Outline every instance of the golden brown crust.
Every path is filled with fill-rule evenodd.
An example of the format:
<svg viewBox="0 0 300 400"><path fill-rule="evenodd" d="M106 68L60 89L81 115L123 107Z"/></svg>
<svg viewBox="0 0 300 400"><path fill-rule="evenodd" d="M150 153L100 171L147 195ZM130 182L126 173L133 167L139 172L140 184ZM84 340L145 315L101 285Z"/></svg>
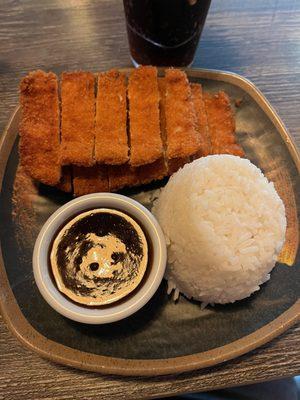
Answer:
<svg viewBox="0 0 300 400"><path fill-rule="evenodd" d="M63 72L61 79L61 103L62 107L61 128L61 160L63 165L67 165L72 164L82 166L90 166L94 163L93 159L94 139L95 98L94 87L95 80L93 74L89 72Z"/></svg>
<svg viewBox="0 0 300 400"><path fill-rule="evenodd" d="M60 181L61 170L59 156L59 115L58 84L56 75L52 73L46 73L40 70L29 73L26 77L22 79L20 86L20 101L22 112L22 117L19 129L20 135L20 141L19 150L21 163L24 167L26 173L34 179L48 185L55 185Z"/></svg>
<svg viewBox="0 0 300 400"><path fill-rule="evenodd" d="M197 120L198 130L200 141L200 150L196 153L196 157L206 156L212 153L211 144L208 129L208 124L204 101L203 99L202 86L199 84L192 83L191 86L192 94L192 98L194 105L196 113Z"/></svg>
<svg viewBox="0 0 300 400"><path fill-rule="evenodd" d="M137 168L132 167L128 164L117 166L108 166L109 188L110 191L116 191L125 187L138 186L140 181L137 171Z"/></svg>
<svg viewBox="0 0 300 400"><path fill-rule="evenodd" d="M166 77L157 79L157 70L153 67L141 67L133 72L130 78L131 159L128 163L128 148L126 126L126 85L124 75L114 70L99 75L99 92L97 100L96 133L95 155L100 164L94 165L93 153L95 126L95 112L94 79L93 74L81 72L63 73L62 92L62 146L59 145L59 106L57 77L52 73L37 71L30 74L22 80L20 87L23 116L20 126L20 151L21 161L27 173L36 180L68 192L74 191L75 196L102 191L115 191L121 188L145 184L172 174L189 161L208 154L229 154L244 156L243 148L236 142L234 114L231 109L228 96L223 92L213 95L202 92L201 85L188 83L186 76L182 71L170 69L166 71ZM73 165L60 167L60 151L64 163Z"/></svg>
<svg viewBox="0 0 300 400"><path fill-rule="evenodd" d="M137 170L139 180L139 184L144 184L149 183L155 180L159 180L162 179L168 175L168 169L164 157L163 157L153 163L138 167Z"/></svg>
<svg viewBox="0 0 300 400"><path fill-rule="evenodd" d="M125 75L115 70L112 70L98 75L98 86L96 106L95 142L95 159L97 163L112 164L122 164L128 161L127 121L126 80Z"/></svg>
<svg viewBox="0 0 300 400"><path fill-rule="evenodd" d="M110 191L116 191L121 189L125 187L132 187L141 185L149 183L155 180L159 180L167 176L168 172L165 160L162 156L160 159L152 163L138 167L133 167L128 164L120 166L108 166L109 183L109 187Z"/></svg>
<svg viewBox="0 0 300 400"><path fill-rule="evenodd" d="M196 153L200 148L200 142L198 133L196 127L196 117L191 94L191 89L186 75L183 71L175 69L167 69L165 77L166 85L166 126L168 146L167 147L167 155L168 159L177 158L182 158L190 156Z"/></svg>
<svg viewBox="0 0 300 400"><path fill-rule="evenodd" d="M73 190L75 196L80 196L86 194L94 193L99 192L108 192L109 190L108 182L107 167L103 165L95 165L91 167L81 167L73 166Z"/></svg>
<svg viewBox="0 0 300 400"><path fill-rule="evenodd" d="M168 144L167 140L166 123L166 78L159 78L158 83L160 94L160 110L161 132L163 142L165 162L167 170L165 175L171 175L177 171L181 167L186 163L191 159L188 157L182 157L184 158L179 157L170 159L167 158L167 152Z"/></svg>
<svg viewBox="0 0 300 400"><path fill-rule="evenodd" d="M190 157L185 157L187 158L175 158L168 160L168 175L171 175L176 172L181 168L187 163L190 162Z"/></svg>
<svg viewBox="0 0 300 400"><path fill-rule="evenodd" d="M151 163L162 157L163 151L160 133L159 108L159 95L157 79L157 68L148 66L146 67L140 67L132 71L129 80L128 90L129 108L130 130L130 165L137 166Z"/></svg>
<svg viewBox="0 0 300 400"><path fill-rule="evenodd" d="M71 193L73 192L72 179L72 167L70 166L63 166L62 169L61 177L60 181L57 185L56 187L60 190L67 193Z"/></svg>
<svg viewBox="0 0 300 400"><path fill-rule="evenodd" d="M218 149L215 150L213 154L228 154L243 157L245 157L245 155L244 151L240 145L238 144L229 144L218 148Z"/></svg>
<svg viewBox="0 0 300 400"><path fill-rule="evenodd" d="M244 152L241 146L236 143L235 130L235 119L233 111L232 111L229 98L225 92L221 91L218 94L214 95L204 92L203 96L205 104L208 122L210 138L212 146L213 154L232 154L244 156Z"/></svg>

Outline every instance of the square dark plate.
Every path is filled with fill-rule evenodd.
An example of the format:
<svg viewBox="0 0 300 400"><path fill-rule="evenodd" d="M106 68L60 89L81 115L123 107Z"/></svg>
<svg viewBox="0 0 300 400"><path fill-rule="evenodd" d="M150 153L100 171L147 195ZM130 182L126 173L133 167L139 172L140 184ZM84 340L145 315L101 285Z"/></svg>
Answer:
<svg viewBox="0 0 300 400"><path fill-rule="evenodd" d="M285 204L288 222L287 240L279 261L272 273L270 281L263 285L261 289L249 298L231 305L208 307L202 311L199 303L190 301L182 297L176 304L166 295L166 281L162 283L156 294L146 306L134 315L117 323L95 326L81 324L69 320L54 311L44 300L37 289L33 276L31 260L35 239L42 225L55 209L71 199L70 195L42 186L37 187L18 172L18 124L21 110L16 110L3 135L0 150L1 205L0 210L0 236L2 253L0 259L0 303L2 313L11 330L23 343L43 356L64 364L95 371L126 375L155 375L186 371L213 365L238 356L270 340L285 330L300 318L300 268L298 249L299 217L299 173L300 159L292 140L281 121L264 97L251 83L240 76L225 72L187 69L187 73L191 81L200 82L208 92L226 91L232 100L236 113L237 136L249 159L261 169L275 185ZM163 185L165 181L121 192L135 197L142 191L149 191Z"/></svg>

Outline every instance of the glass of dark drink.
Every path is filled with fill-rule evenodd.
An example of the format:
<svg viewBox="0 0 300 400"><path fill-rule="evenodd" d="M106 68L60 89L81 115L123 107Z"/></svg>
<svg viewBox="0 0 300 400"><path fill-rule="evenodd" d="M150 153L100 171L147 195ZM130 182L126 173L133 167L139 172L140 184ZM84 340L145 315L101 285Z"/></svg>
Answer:
<svg viewBox="0 0 300 400"><path fill-rule="evenodd" d="M126 19L129 44L132 60L135 65L144 64L142 65L150 64L158 66L189 66L193 61L198 42L203 28L211 0L123 0Z"/></svg>

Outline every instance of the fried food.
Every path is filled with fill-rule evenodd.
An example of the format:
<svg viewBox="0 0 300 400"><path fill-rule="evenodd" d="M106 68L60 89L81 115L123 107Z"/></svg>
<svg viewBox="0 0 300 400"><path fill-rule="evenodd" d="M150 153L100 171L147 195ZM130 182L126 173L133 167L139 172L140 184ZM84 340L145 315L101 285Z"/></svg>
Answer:
<svg viewBox="0 0 300 400"><path fill-rule="evenodd" d="M166 171L165 175L171 175L177 171L181 167L186 163L191 159L188 157L184 157L180 158L180 157L169 159L167 157L167 151L168 145L166 127L166 82L165 78L158 78L158 84L160 95L160 112L161 132L163 144Z"/></svg>
<svg viewBox="0 0 300 400"><path fill-rule="evenodd" d="M158 86L160 98L160 104L159 102L160 112L160 126L161 136L163 147L163 152L166 159L167 147L167 142L166 121L166 82L165 78L158 78Z"/></svg>
<svg viewBox="0 0 300 400"><path fill-rule="evenodd" d="M138 175L137 168L133 167L128 164L117 166L108 166L109 191L116 191L122 188L127 187L135 186L139 185L140 180Z"/></svg>
<svg viewBox="0 0 300 400"><path fill-rule="evenodd" d="M208 129L208 124L204 101L203 98L202 86L200 84L192 83L191 86L192 94L192 98L194 105L196 113L198 129L199 136L200 142L200 150L196 153L196 157L206 156L211 154L211 144Z"/></svg>
<svg viewBox="0 0 300 400"><path fill-rule="evenodd" d="M164 78L157 78L157 68L148 66L136 69L131 73L127 91L125 75L115 70L98 74L97 98L95 98L95 83L94 74L87 72L63 73L61 79L61 116L59 112L58 78L52 73L37 71L30 74L22 80L20 90L20 100L22 108L20 151L21 162L29 175L40 182L55 186L64 192L72 192L77 196L93 192L114 191L124 188L149 183L154 180L159 180L174 173L190 161L209 154L228 154L244 156L243 148L236 142L235 131L235 120L228 96L222 91L215 95L202 92L201 84L189 83L186 74L182 71L174 69L167 69ZM127 96L129 112L127 117ZM59 130L61 125L61 137Z"/></svg>
<svg viewBox="0 0 300 400"><path fill-rule="evenodd" d="M170 160L168 160L168 175L171 175L178 171L181 168L187 163L191 161L190 157L182 157L180 158L174 158ZM197 158L196 156L195 158Z"/></svg>
<svg viewBox="0 0 300 400"><path fill-rule="evenodd" d="M97 163L112 164L125 164L128 160L128 155L127 120L126 80L125 75L115 70L112 70L98 75L98 87L96 105L95 138L95 159Z"/></svg>
<svg viewBox="0 0 300 400"><path fill-rule="evenodd" d="M139 180L139 184L145 184L149 183L153 181L162 179L168 175L168 169L166 161L163 156L161 158L153 163L138 167L137 172Z"/></svg>
<svg viewBox="0 0 300 400"><path fill-rule="evenodd" d="M189 157L200 150L200 141L196 126L196 116L191 94L191 89L186 75L183 71L175 69L167 69L165 74L166 90L165 116L166 120L167 144L167 157L168 159Z"/></svg>
<svg viewBox="0 0 300 400"><path fill-rule="evenodd" d="M72 72L68 73L64 72L61 78L61 103L62 107L61 128L61 161L63 165L67 165L71 164L81 166L91 166L94 162L93 158L94 140L95 98L94 75L89 72Z"/></svg>
<svg viewBox="0 0 300 400"><path fill-rule="evenodd" d="M72 167L70 166L63 166L62 169L61 177L60 181L57 185L56 187L60 190L67 193L71 193L73 192L72 179Z"/></svg>
<svg viewBox="0 0 300 400"><path fill-rule="evenodd" d="M226 93L222 91L215 95L204 92L204 99L206 110L213 154L232 154L232 150L235 155L244 156L244 150L236 143L235 132L235 121L234 114L231 108L230 101Z"/></svg>
<svg viewBox="0 0 300 400"><path fill-rule="evenodd" d="M231 144L225 145L220 148L213 153L215 154L228 154L243 157L245 157L245 153L241 146L239 144L235 143L236 144ZM218 151L220 152L217 152Z"/></svg>
<svg viewBox="0 0 300 400"><path fill-rule="evenodd" d="M109 190L107 168L105 165L95 165L91 167L83 167L73 166L73 190L75 196L80 196L86 194L98 192L108 192Z"/></svg>
<svg viewBox="0 0 300 400"><path fill-rule="evenodd" d="M60 181L61 171L59 156L59 113L58 84L56 75L52 73L46 73L39 70L31 73L22 79L20 86L20 102L22 110L22 117L19 129L20 135L20 141L19 150L21 162L27 174L36 180L48 185L55 185Z"/></svg>
<svg viewBox="0 0 300 400"><path fill-rule="evenodd" d="M132 187L141 185L149 183L155 180L159 180L167 176L168 174L167 166L163 157L153 163L145 165L138 167L133 167L128 164L120 166L108 166L109 186L109 191L116 191L121 189L125 187Z"/></svg>
<svg viewBox="0 0 300 400"><path fill-rule="evenodd" d="M162 157L163 153L163 148L160 133L159 108L159 95L157 79L157 68L148 66L146 67L141 67L134 69L129 78L128 90L130 131L130 163L133 167L151 163Z"/></svg>

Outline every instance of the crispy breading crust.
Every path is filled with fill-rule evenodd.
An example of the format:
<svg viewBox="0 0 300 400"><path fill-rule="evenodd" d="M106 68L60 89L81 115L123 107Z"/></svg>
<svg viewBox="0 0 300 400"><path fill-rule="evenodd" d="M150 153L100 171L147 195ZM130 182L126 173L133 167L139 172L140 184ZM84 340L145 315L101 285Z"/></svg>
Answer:
<svg viewBox="0 0 300 400"><path fill-rule="evenodd" d="M171 175L178 171L181 168L186 164L190 162L190 157L185 157L187 158L174 158L170 160L168 160L168 175ZM199 158L198 156L197 158Z"/></svg>
<svg viewBox="0 0 300 400"><path fill-rule="evenodd" d="M128 164L120 166L108 166L109 186L109 191L116 191L121 189L125 187L132 187L141 185L149 183L155 180L159 180L163 178L168 175L167 165L166 167L165 159L163 157L153 163L145 165L138 167L133 167Z"/></svg>
<svg viewBox="0 0 300 400"><path fill-rule="evenodd" d="M164 153L165 163L167 170L165 176L170 175L174 173L185 164L190 161L189 157L167 159L167 152L168 144L167 140L166 123L166 82L165 78L159 78L158 83L160 94L160 111L161 131L164 149Z"/></svg>
<svg viewBox="0 0 300 400"><path fill-rule="evenodd" d="M161 136L162 140L164 157L166 158L167 148L167 142L166 121L166 82L165 78L158 78L158 86L160 98L159 109L160 107L160 124Z"/></svg>
<svg viewBox="0 0 300 400"><path fill-rule="evenodd" d="M127 122L126 76L116 70L112 70L98 75L98 86L96 106L95 142L95 159L97 163L112 164L122 164L127 162L129 157L128 155Z"/></svg>
<svg viewBox="0 0 300 400"><path fill-rule="evenodd" d="M116 191L122 188L127 187L136 186L140 183L139 177L137 172L137 168L132 167L128 164L117 166L108 166L109 191Z"/></svg>
<svg viewBox="0 0 300 400"><path fill-rule="evenodd" d="M63 165L67 165L72 164L80 166L90 166L94 164L93 155L94 147L95 103L95 82L94 75L89 72L72 72L68 73L64 72L61 77L61 104L62 108L61 127L61 161Z"/></svg>
<svg viewBox="0 0 300 400"><path fill-rule="evenodd" d="M162 157L163 153L162 143L160 133L159 108L159 95L157 79L157 68L148 66L146 67L139 67L132 72L129 78L128 90L129 108L130 132L130 163L133 167L151 163Z"/></svg>
<svg viewBox="0 0 300 400"><path fill-rule="evenodd" d="M211 145L208 128L207 114L206 114L204 101L203 99L202 86L199 84L191 83L192 98L196 113L198 129L200 141L200 151L196 153L196 157L206 156L212 153Z"/></svg>
<svg viewBox="0 0 300 400"><path fill-rule="evenodd" d="M107 167L103 165L96 165L91 167L81 167L73 166L73 187L74 195L78 196L91 193L102 192L108 192L109 190L107 170Z"/></svg>
<svg viewBox="0 0 300 400"><path fill-rule="evenodd" d="M244 156L243 148L236 142L234 116L228 96L222 91L215 95L203 93L200 85L188 83L186 76L182 71L170 69L166 71L166 77L157 79L157 70L153 67L142 67L131 74L131 107L130 111L131 125L131 159L128 163L128 148L126 126L126 91L125 76L114 70L99 75L99 91L97 108L97 141L95 149L101 163L87 167L81 163L94 163L93 156L95 120L94 74L81 72L63 74L62 91L62 137L63 145L59 146L59 106L57 77L52 73L37 71L30 74L22 80L20 87L20 98L23 114L20 130L20 151L21 161L27 173L35 179L49 185L55 185L61 190L68 192L73 191L76 196L101 191L115 191L129 186L136 186L160 179L175 172L192 159L209 154L231 154ZM60 166L60 150L63 162L72 165ZM136 166L131 165L132 159L139 160ZM121 165L104 165L106 163L121 163Z"/></svg>
<svg viewBox="0 0 300 400"><path fill-rule="evenodd" d="M61 171L59 156L59 113L58 84L56 75L50 72L46 73L39 70L31 73L22 79L20 86L20 102L22 110L22 116L19 129L20 137L20 141L19 150L21 163L24 167L26 173L34 179L48 185L55 185L60 181Z"/></svg>
<svg viewBox="0 0 300 400"><path fill-rule="evenodd" d="M208 122L210 136L213 152L213 154L232 154L241 156L245 155L241 146L236 143L235 130L235 121L234 114L231 108L229 97L222 90L218 94L214 95L204 92L203 96L205 104Z"/></svg>
<svg viewBox="0 0 300 400"><path fill-rule="evenodd" d="M165 74L166 90L166 124L167 140L168 144L167 149L167 159L178 158L182 158L190 156L200 150L200 142L196 124L196 116L192 99L190 86L186 75L183 71L175 69L167 69Z"/></svg>
<svg viewBox="0 0 300 400"><path fill-rule="evenodd" d="M225 145L214 152L214 154L227 154L239 156L241 157L245 157L245 153L241 146L238 144L228 144L230 145ZM219 151L218 153L216 152Z"/></svg>
<svg viewBox="0 0 300 400"><path fill-rule="evenodd" d="M70 166L63 166L62 169L61 177L60 181L57 185L56 187L60 190L67 193L71 193L73 192L72 179L72 167Z"/></svg>
<svg viewBox="0 0 300 400"><path fill-rule="evenodd" d="M139 184L144 184L149 183L155 180L159 180L162 179L168 175L168 170L166 162L164 158L165 157L163 157L153 163L138 167L137 170L139 180Z"/></svg>

